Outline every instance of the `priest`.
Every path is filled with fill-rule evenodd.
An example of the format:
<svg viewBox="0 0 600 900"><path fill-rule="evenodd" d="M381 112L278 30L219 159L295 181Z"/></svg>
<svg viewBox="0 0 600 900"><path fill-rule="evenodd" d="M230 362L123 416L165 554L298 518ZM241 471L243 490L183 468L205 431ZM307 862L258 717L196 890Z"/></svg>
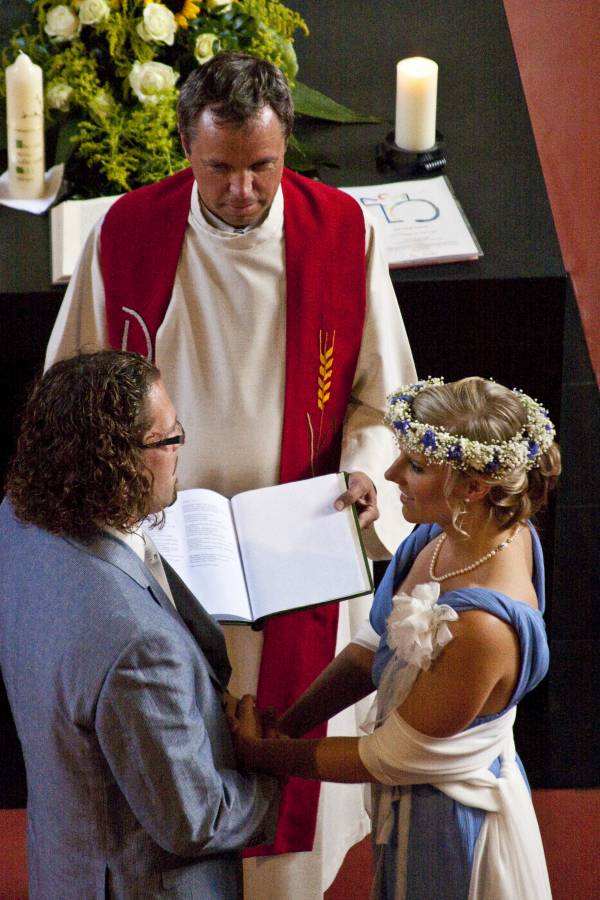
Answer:
<svg viewBox="0 0 600 900"><path fill-rule="evenodd" d="M185 424L190 451L178 470L180 488L207 487L226 495L339 470L350 472L348 491L338 499L339 506L356 503L370 557L387 559L406 532L395 496L381 476L396 454L382 417L386 396L398 384L415 380L412 356L391 281L372 226L352 197L283 168L286 144L293 125L293 104L284 75L270 63L241 53L222 53L194 71L183 86L178 105L179 130L190 167L159 183L129 193L116 202L90 235L68 289L49 342L46 365L80 350L113 347L137 351L155 362ZM251 900L315 900L333 881L347 849L369 831L359 786L319 784L291 779L284 790L276 841L245 861L245 896ZM354 634L367 612L367 602L356 600L272 619L261 634L239 625L225 629L234 673L232 691L258 693L258 704L284 711ZM356 708L329 722L329 734L352 733L364 712Z"/></svg>

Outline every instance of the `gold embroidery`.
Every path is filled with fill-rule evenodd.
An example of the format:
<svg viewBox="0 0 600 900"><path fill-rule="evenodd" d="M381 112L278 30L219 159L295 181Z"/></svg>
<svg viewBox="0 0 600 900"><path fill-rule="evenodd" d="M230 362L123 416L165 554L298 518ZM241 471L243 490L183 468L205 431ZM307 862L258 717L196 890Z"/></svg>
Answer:
<svg viewBox="0 0 600 900"><path fill-rule="evenodd" d="M331 396L331 390L333 374L335 334L335 329L328 345L329 333L319 330L319 372L317 382L317 407L320 411L318 431L316 440L310 412L306 412L310 438L310 451L311 471L314 477L316 471L318 458L324 442L325 436L323 432L325 407ZM335 428L335 421L331 420L334 428Z"/></svg>
<svg viewBox="0 0 600 900"><path fill-rule="evenodd" d="M318 383L318 396L317 403L319 410L324 411L324 407L330 397L332 373L333 369L333 354L335 338L335 330L333 333L331 346L327 348L327 332L324 339L320 330L320 363Z"/></svg>

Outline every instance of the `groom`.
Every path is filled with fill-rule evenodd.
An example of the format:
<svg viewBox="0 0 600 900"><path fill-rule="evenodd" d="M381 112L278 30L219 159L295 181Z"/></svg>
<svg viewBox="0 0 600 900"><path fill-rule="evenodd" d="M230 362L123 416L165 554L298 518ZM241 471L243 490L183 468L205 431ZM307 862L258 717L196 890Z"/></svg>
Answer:
<svg viewBox="0 0 600 900"><path fill-rule="evenodd" d="M224 709L230 672L222 632L156 551L137 523L147 515L157 515L175 500L178 452L186 437L156 367L135 353L103 351L70 358L51 367L37 384L23 414L23 426L7 482L7 497L0 507L0 664L26 763L28 782L28 844L30 897L78 900L83 897L202 897L223 900L242 897L241 849L249 843L272 839L270 818L275 819L277 787L273 778L238 773Z"/></svg>

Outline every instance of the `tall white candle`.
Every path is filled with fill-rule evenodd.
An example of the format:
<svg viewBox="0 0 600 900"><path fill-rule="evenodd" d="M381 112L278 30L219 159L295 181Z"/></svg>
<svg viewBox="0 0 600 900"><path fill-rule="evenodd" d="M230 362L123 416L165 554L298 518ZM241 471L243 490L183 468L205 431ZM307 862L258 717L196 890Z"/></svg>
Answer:
<svg viewBox="0 0 600 900"><path fill-rule="evenodd" d="M42 196L44 191L44 136L43 81L42 70L26 54L21 52L14 63L6 68L7 125L9 186L10 194L16 198L32 199Z"/></svg>
<svg viewBox="0 0 600 900"><path fill-rule="evenodd" d="M395 143L401 148L415 152L425 151L435 144L438 65L432 60L422 57L412 57L397 62L396 120L395 118Z"/></svg>

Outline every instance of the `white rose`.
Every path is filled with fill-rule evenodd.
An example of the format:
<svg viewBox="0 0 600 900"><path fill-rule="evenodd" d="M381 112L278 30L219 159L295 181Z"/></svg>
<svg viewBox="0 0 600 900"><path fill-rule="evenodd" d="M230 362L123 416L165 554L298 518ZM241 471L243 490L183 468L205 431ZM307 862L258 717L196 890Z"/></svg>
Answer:
<svg viewBox="0 0 600 900"><path fill-rule="evenodd" d="M68 111L73 94L73 88L65 82L56 82L48 87L46 94L47 103L49 108L64 111Z"/></svg>
<svg viewBox="0 0 600 900"><path fill-rule="evenodd" d="M98 23L110 15L110 8L106 0L82 0L79 9L79 18L82 25L93 25Z"/></svg>
<svg viewBox="0 0 600 900"><path fill-rule="evenodd" d="M231 8L232 4L232 0L206 0L206 5L209 12L226 12Z"/></svg>
<svg viewBox="0 0 600 900"><path fill-rule="evenodd" d="M139 100L145 104L156 104L160 99L160 94L174 87L176 81L179 76L170 66L154 61L142 63L135 61L129 75L129 81L132 89Z"/></svg>
<svg viewBox="0 0 600 900"><path fill-rule="evenodd" d="M64 5L59 5L50 10L47 15L44 29L50 38L54 38L58 42L70 41L77 37L81 28L81 24L78 17L74 14L70 8Z"/></svg>
<svg viewBox="0 0 600 900"><path fill-rule="evenodd" d="M202 65L213 57L215 52L215 42L217 42L217 50L218 48L218 36L213 33L205 33L199 35L196 40L194 50L195 57L199 64Z"/></svg>
<svg viewBox="0 0 600 900"><path fill-rule="evenodd" d="M147 42L153 41L159 43L170 45L174 44L174 38L177 28L177 24L174 15L171 10L159 3L150 3L145 7L143 15L143 21L138 24L137 29L138 33L143 40Z"/></svg>

